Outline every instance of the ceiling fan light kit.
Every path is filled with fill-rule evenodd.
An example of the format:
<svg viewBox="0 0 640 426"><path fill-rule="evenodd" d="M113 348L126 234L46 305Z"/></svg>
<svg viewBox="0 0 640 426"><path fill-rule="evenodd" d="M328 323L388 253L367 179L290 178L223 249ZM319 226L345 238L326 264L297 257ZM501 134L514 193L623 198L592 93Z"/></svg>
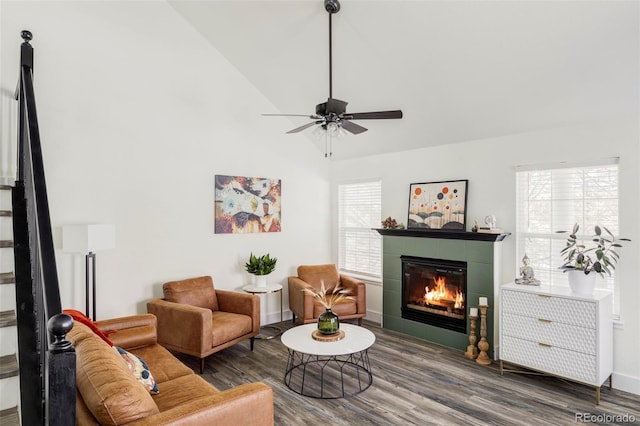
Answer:
<svg viewBox="0 0 640 426"><path fill-rule="evenodd" d="M306 124L286 132L287 134L296 133L317 125L326 131L326 134L332 137L338 135L341 129L355 135L362 133L368 130L368 129L355 123L351 120L384 119L399 119L403 117L402 111L398 110L356 113L346 113L347 102L333 98L332 89L332 14L337 13L340 9L340 4L338 0L323 0L325 9L328 13L329 17L329 96L326 102L321 103L316 106L314 115L291 114L262 114L268 116L302 116L310 118L312 122Z"/></svg>

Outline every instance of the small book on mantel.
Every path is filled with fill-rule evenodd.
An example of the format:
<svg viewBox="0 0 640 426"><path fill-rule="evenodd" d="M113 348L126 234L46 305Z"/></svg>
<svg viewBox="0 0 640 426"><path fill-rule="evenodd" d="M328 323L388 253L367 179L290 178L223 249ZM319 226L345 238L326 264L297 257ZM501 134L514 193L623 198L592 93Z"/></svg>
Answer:
<svg viewBox="0 0 640 426"><path fill-rule="evenodd" d="M479 228L478 229L478 233L498 234L504 234L505 232L504 230L500 228L495 228L481 227Z"/></svg>

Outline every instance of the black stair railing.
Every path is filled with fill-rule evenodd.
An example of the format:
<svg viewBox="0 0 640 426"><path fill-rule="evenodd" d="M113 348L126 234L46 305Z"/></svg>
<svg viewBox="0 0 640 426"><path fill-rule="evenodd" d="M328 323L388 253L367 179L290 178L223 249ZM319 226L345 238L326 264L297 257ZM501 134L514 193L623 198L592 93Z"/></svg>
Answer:
<svg viewBox="0 0 640 426"><path fill-rule="evenodd" d="M21 46L20 73L16 97L19 103L18 126L18 177L12 192L15 277L21 400L21 417L23 425L75 425L75 351L65 337L73 325L72 319L61 312L61 302L49 211L44 169L33 82L33 47L29 44L33 34L24 30L21 34L24 41Z"/></svg>

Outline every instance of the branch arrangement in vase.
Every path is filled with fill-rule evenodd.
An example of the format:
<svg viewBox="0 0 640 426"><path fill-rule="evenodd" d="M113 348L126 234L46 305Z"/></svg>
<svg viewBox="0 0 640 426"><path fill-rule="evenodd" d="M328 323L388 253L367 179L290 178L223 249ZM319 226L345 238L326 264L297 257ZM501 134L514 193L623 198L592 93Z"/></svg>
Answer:
<svg viewBox="0 0 640 426"><path fill-rule="evenodd" d="M343 300L354 300L353 296L347 295L352 291L349 289L340 288L340 284L336 285L333 290L329 293L325 287L324 283L322 280L320 290L315 290L312 288L304 288L303 291L311 295L326 309L332 309L333 306Z"/></svg>
<svg viewBox="0 0 640 426"><path fill-rule="evenodd" d="M564 264L559 268L565 271L578 270L588 274L594 272L600 275L604 278L605 274L610 275L615 268L616 264L620 257L617 249L622 247L621 241L631 241L630 239L624 238L616 238L606 227L602 227L598 225L594 225L594 232L590 239L592 243L588 246L582 243L577 234L580 226L576 223L567 239L566 246L562 249L560 253L564 260ZM566 233L569 231L557 231L557 233Z"/></svg>

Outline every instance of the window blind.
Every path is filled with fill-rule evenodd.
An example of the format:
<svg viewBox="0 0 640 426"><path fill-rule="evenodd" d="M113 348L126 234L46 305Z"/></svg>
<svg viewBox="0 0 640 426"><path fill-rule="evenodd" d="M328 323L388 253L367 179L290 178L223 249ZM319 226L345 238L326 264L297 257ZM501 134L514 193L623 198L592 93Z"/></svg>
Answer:
<svg viewBox="0 0 640 426"><path fill-rule="evenodd" d="M381 261L382 251L380 234L372 229L380 227L381 209L381 180L338 184L338 233L339 267L342 271L376 279L381 279Z"/></svg>
<svg viewBox="0 0 640 426"><path fill-rule="evenodd" d="M557 286L568 286L567 276L559 268L563 263L560 251L565 247L567 234L559 234L555 231L571 231L576 222L580 227L579 233L588 243L596 224L608 228L615 236L619 235L619 210L618 167L617 159L612 165L610 160L603 164L595 164L552 168L542 167L538 169L520 170L516 171L516 198L517 202L516 221L516 257L519 267L525 254L529 257L537 278L546 284ZM614 292L614 314L619 313L619 295L614 272L611 277L597 279L597 286Z"/></svg>

